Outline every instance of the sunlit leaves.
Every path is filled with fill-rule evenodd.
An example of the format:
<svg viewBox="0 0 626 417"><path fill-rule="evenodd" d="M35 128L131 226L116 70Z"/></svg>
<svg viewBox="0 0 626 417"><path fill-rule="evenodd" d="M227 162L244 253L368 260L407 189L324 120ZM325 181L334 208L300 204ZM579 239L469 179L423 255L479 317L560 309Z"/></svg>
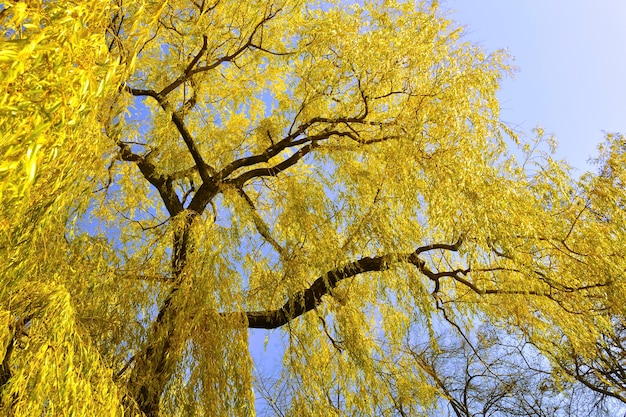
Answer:
<svg viewBox="0 0 626 417"><path fill-rule="evenodd" d="M285 350L280 386L284 412L296 415L429 415L448 395L424 355L414 350L418 339L430 352L439 352L437 326L444 324L457 332L470 332L477 319L524 337L557 364L573 349L583 358L592 358L599 339L611 332L611 315L623 314L623 204L623 139L611 136L601 153L601 174L573 182L566 165L531 145L523 146L519 162L506 148L519 139L499 121L498 82L511 71L505 52L488 53L464 40L462 31L432 4L388 1L346 5L340 2L108 2L98 0L79 5L57 2L7 4L2 11L1 84L7 93L0 97L1 252L6 260L2 273L1 345L12 375L3 389L3 405L33 416L64 409L79 414L134 412L156 415L250 415L254 410L252 366L246 334L246 317L259 317L260 327L276 327L274 320L281 313ZM539 129L537 145L547 141Z"/></svg>

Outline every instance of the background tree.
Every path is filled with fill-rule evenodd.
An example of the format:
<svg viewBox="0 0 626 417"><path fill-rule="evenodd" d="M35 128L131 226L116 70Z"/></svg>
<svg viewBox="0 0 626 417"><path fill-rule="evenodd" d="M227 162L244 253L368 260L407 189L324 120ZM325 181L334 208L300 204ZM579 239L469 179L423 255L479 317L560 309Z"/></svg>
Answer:
<svg viewBox="0 0 626 417"><path fill-rule="evenodd" d="M620 404L611 400L608 396L593 390L575 380L554 379L551 365L535 348L517 335L507 334L487 324L479 325L467 338L456 335L454 330L443 326L438 337L439 346L437 350L426 344L416 344L411 353L417 364L425 369L429 376L431 384L440 390L441 415L458 417L483 416L507 416L546 417L565 416L600 416L619 415Z"/></svg>
<svg viewBox="0 0 626 417"><path fill-rule="evenodd" d="M283 382L288 394L281 413L297 415L416 415L439 407L442 388L415 350L415 337L426 335L433 352L440 352L435 324L443 320L466 332L479 318L526 339L555 364L572 348L580 358L594 358L598 341L612 333L613 317L621 314L622 269L614 262L623 231L598 216L591 179L575 185L562 164L545 157L518 163L506 150L514 136L498 119L497 82L510 70L502 53L490 54L460 39L462 33L430 2L345 5L332 2L119 2L7 4L2 11L5 51L1 54L9 113L3 114L3 218L2 251L8 261L2 270L2 408L18 416L60 412L161 415L249 415L255 407L247 328L283 329L286 336Z"/></svg>

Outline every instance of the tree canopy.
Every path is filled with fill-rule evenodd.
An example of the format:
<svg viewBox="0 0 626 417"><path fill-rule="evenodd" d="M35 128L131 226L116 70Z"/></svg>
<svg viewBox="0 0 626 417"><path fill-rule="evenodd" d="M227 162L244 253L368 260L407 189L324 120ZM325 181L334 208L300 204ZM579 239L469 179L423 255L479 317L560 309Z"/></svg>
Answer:
<svg viewBox="0 0 626 417"><path fill-rule="evenodd" d="M608 134L598 159L598 173L573 178L566 163L555 159L541 146L552 143L539 128L534 138L520 138L499 119L498 85L513 70L504 52L488 52L464 39L462 30L433 2L250 1L158 1L90 0L78 3L63 1L5 2L0 11L0 133L0 252L4 261L0 271L0 408L9 415L252 415L259 395L267 399L265 412L286 415L427 415L443 408L451 415L534 415L577 414L563 404L574 386L595 397L626 401L623 344L626 253L623 135ZM282 371L272 382L255 373L248 339L248 329L280 329L284 342ZM455 378L445 364L463 369Z"/></svg>

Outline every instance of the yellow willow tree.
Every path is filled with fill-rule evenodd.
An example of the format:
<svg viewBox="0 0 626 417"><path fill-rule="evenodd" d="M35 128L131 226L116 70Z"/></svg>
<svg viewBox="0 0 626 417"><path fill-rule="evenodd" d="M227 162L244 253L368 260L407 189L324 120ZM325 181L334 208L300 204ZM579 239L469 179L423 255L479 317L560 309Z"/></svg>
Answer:
<svg viewBox="0 0 626 417"><path fill-rule="evenodd" d="M431 411L447 393L432 382L431 367L417 360L411 349L415 338L426 335L436 350L436 324L444 319L463 332L479 319L528 338L551 359L558 361L566 341L581 357L591 357L602 334L608 334L619 303L605 295L622 285L618 275L587 274L587 249L602 238L584 187L576 188L558 163L542 158L536 170L507 154L508 129L498 120L497 82L510 70L502 53L490 54L462 40L462 33L433 3L387 2L348 5L340 2L92 1L78 6L61 2L19 2L3 8L3 86L7 87L2 112L2 254L2 410L12 414L249 415L255 411L248 328L281 329L285 332L283 414L288 415L417 415ZM592 256L608 260L599 249Z"/></svg>
<svg viewBox="0 0 626 417"><path fill-rule="evenodd" d="M110 367L87 336L78 317L71 282L78 272L66 261L71 249L63 241L70 212L89 202L97 165L109 148L99 131L100 111L109 107L105 102L119 87L126 64L112 56L106 47L105 34L113 8L108 1L96 0L81 2L8 1L0 5L0 199L0 255L4 261L0 271L0 385L2 389L0 408L3 415L34 415L55 414L63 410L69 414L110 413L120 409Z"/></svg>

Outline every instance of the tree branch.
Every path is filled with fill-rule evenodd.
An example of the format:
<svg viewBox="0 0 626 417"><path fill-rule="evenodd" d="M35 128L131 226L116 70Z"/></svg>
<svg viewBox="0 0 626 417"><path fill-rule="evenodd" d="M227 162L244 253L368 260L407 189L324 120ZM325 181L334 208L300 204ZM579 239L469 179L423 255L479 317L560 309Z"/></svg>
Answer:
<svg viewBox="0 0 626 417"><path fill-rule="evenodd" d="M256 208L253 202L247 194L242 188L237 188L237 191L247 204L250 209L253 222L258 233L273 247L283 260L287 258L287 253L285 249L271 236L270 232L269 227L265 221L261 217L258 213Z"/></svg>
<svg viewBox="0 0 626 417"><path fill-rule="evenodd" d="M129 92L131 94L136 97L140 97L145 96L154 98L157 102L161 103L161 97L155 90L151 89L139 89L133 88L125 84L123 87L125 91Z"/></svg>
<svg viewBox="0 0 626 417"><path fill-rule="evenodd" d="M224 183L233 184L240 189L248 181L254 178L266 176L276 176L281 172L294 165L307 154L311 152L314 148L318 146L315 142L308 144L301 148L291 156L283 161L271 167L265 168L259 168L248 171L233 179Z"/></svg>
<svg viewBox="0 0 626 417"><path fill-rule="evenodd" d="M425 266L425 262L417 258L418 254L437 249L457 251L461 241L451 245L441 244L423 246L410 254L388 255L362 258L337 268L332 269L316 279L309 287L290 296L283 306L274 310L245 312L248 322L248 327L270 329L277 328L313 309L321 304L323 295L330 295L339 282L347 278L353 277L363 273L382 271L389 269L390 263L394 261L402 261ZM442 276L454 276L456 271L446 273L442 272L435 274ZM223 313L223 315L242 314L240 313Z"/></svg>
<svg viewBox="0 0 626 417"><path fill-rule="evenodd" d="M214 181L212 175L216 174L216 170L205 162L196 146L192 136L185 125L181 111L176 111L172 113L171 118L176 127L183 139L195 163L199 173L204 183L210 183ZM162 105L165 110L168 105Z"/></svg>
<svg viewBox="0 0 626 417"><path fill-rule="evenodd" d="M158 174L156 167L147 157L133 153L128 145L122 142L117 143L120 149L120 158L123 160L136 163L140 171L146 180L156 188L160 195L169 213L172 218L184 210L183 206L180 200L174 190L171 178L162 176Z"/></svg>
<svg viewBox="0 0 626 417"><path fill-rule="evenodd" d="M183 115L185 108L185 103L178 111L174 111L166 99L164 94L158 93L151 89L136 89L125 85L125 90L138 97L143 96L153 97L159 104L164 111L171 112L171 119L184 141L195 163L201 178L206 183L214 182L212 176L216 174L216 170L205 162L196 146L191 134L185 125Z"/></svg>
<svg viewBox="0 0 626 417"><path fill-rule="evenodd" d="M178 87L190 78L193 74L193 69L197 64L203 55L206 51L208 46L208 37L205 35L203 35L203 42L202 46L200 50L194 57L185 70L183 74L174 81L164 88L163 88L159 94L160 96L165 97L172 91Z"/></svg>
<svg viewBox="0 0 626 417"><path fill-rule="evenodd" d="M219 190L219 188L216 183L213 181L209 183L204 182L200 187L193 197L190 203L187 208L195 213L202 214L202 213L206 207L217 194Z"/></svg>
<svg viewBox="0 0 626 417"><path fill-rule="evenodd" d="M381 271L388 269L387 257L381 256L369 258L363 258L338 268L332 269L322 276L318 277L309 288L298 292L292 295L283 306L276 310L264 311L244 312L248 320L248 328L261 328L270 329L280 327L299 316L317 307L321 302L322 296L330 294L340 281L366 272ZM229 315L234 313L225 313Z"/></svg>
<svg viewBox="0 0 626 417"><path fill-rule="evenodd" d="M183 74L164 88L158 94L162 97L164 97L177 88L194 75L200 73L212 70L224 63L233 61L241 55L246 49L251 48L262 50L264 52L271 53L271 51L265 50L259 45L253 44L253 38L262 26L267 22L275 17L281 9L264 16L262 20L256 24L254 28L244 44L240 46L237 50L229 54L223 56L217 59L211 64L204 66L195 68L202 56L205 54L208 47L208 39L206 35L203 35L203 44L200 50L188 65ZM278 53L273 54L278 55Z"/></svg>
<svg viewBox="0 0 626 417"><path fill-rule="evenodd" d="M238 177L229 181L240 186L252 178L263 176L274 176L285 169L291 166L317 146L319 142L329 139L334 136L339 137L347 137L361 144L370 144L398 138L397 136L389 136L377 139L366 141L360 139L356 133L336 130L326 130L319 134L302 138L298 140L293 140L299 133L290 135L267 148L263 153L239 159L232 162L221 170L216 176L216 180L220 181L226 178L236 170L245 167L268 162L270 159L286 149L306 144L293 155L282 162L273 167L267 168L260 168L245 172Z"/></svg>
<svg viewBox="0 0 626 417"><path fill-rule="evenodd" d="M290 296L283 306L274 310L221 313L225 316L236 315L246 315L249 328L258 328L271 329L280 327L320 305L323 296L330 295L340 281L368 272L379 272L389 269L391 262L407 262L417 267L419 271L436 284L436 290L439 286L439 280L444 277L451 278L480 295L492 294L497 295L509 294L514 295L525 295L544 296L566 309L552 294L533 290L480 289L474 284L461 276L471 273L471 268L435 272L428 268L425 261L418 257L421 253L435 250L458 251L462 243L460 238L455 244L435 244L423 246L408 254L393 254L362 258L337 268L332 269L317 278L308 288L299 291Z"/></svg>

